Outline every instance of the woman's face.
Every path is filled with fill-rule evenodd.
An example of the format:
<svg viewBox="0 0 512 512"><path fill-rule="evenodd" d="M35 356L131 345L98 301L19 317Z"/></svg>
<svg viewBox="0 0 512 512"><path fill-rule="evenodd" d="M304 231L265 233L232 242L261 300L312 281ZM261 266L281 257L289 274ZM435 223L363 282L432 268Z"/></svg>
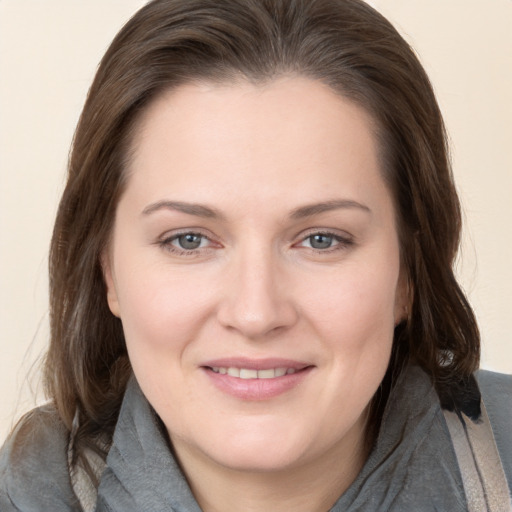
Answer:
<svg viewBox="0 0 512 512"><path fill-rule="evenodd" d="M367 407L386 372L395 325L402 317L404 304L395 215L391 195L382 179L372 122L363 110L318 82L296 77L280 79L259 87L245 82L225 85L189 84L164 94L151 104L138 124L126 189L118 205L112 241L104 261L110 309L122 319L130 359L141 389L163 421L182 464L203 463L241 470L274 471L311 464L326 458L357 457L362 445Z"/></svg>

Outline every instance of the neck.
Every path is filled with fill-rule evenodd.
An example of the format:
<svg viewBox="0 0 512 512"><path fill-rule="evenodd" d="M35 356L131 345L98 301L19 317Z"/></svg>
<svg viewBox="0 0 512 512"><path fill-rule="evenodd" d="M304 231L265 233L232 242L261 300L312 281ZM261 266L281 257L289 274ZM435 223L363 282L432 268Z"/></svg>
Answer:
<svg viewBox="0 0 512 512"><path fill-rule="evenodd" d="M261 512L271 510L275 512L294 510L294 512L327 512L357 477L368 455L363 429L356 429L347 435L342 445L312 460L274 471L254 471L238 470L219 465L202 454L194 453L186 446L173 442L180 463L195 497L204 512L221 512L241 510L249 512Z"/></svg>

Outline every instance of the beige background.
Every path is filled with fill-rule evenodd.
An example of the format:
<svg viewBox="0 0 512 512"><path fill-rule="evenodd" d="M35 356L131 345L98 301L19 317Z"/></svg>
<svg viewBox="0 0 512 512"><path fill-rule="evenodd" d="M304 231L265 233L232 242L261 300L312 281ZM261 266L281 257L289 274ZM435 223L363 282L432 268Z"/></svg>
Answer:
<svg viewBox="0 0 512 512"><path fill-rule="evenodd" d="M40 399L37 365L48 338L47 291L47 250L58 199L63 186L67 154L76 122L97 64L116 32L134 11L143 4L143 0L0 0L0 390L0 443L14 419ZM465 238L458 270L461 281L476 310L483 336L483 367L512 373L512 338L509 327L512 312L512 0L376 0L371 3L390 19L417 51L429 73L438 95L452 141L454 169L466 214Z"/></svg>

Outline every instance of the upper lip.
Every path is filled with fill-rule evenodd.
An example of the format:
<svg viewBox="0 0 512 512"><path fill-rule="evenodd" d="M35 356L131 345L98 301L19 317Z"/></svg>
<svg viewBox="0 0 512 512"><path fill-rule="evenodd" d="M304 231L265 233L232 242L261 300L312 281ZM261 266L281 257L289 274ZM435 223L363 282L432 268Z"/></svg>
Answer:
<svg viewBox="0 0 512 512"><path fill-rule="evenodd" d="M217 368L227 368L231 367L258 370L264 370L278 368L292 368L297 371L313 365L301 361L279 358L274 358L254 359L243 357L231 357L229 358L225 358L210 360L201 364L202 367Z"/></svg>

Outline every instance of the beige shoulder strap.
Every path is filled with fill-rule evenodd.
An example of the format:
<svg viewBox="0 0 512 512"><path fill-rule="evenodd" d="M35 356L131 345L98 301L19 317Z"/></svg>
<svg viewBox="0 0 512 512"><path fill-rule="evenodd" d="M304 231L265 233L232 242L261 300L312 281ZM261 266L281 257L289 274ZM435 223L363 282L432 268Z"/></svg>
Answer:
<svg viewBox="0 0 512 512"><path fill-rule="evenodd" d="M73 464L73 454L75 433L78 426L78 415L75 416L68 446L68 469L73 490L80 503L83 512L94 512L96 506L97 496L97 489L96 485L85 470L80 463ZM97 481L99 481L105 466L105 461L97 454L91 450L86 450L84 455L89 465L92 470Z"/></svg>
<svg viewBox="0 0 512 512"><path fill-rule="evenodd" d="M481 405L482 416L476 423L462 413L460 418L456 413L443 410L453 444L460 469L467 499L469 512L512 512L512 501L501 461L485 406L482 400Z"/></svg>

